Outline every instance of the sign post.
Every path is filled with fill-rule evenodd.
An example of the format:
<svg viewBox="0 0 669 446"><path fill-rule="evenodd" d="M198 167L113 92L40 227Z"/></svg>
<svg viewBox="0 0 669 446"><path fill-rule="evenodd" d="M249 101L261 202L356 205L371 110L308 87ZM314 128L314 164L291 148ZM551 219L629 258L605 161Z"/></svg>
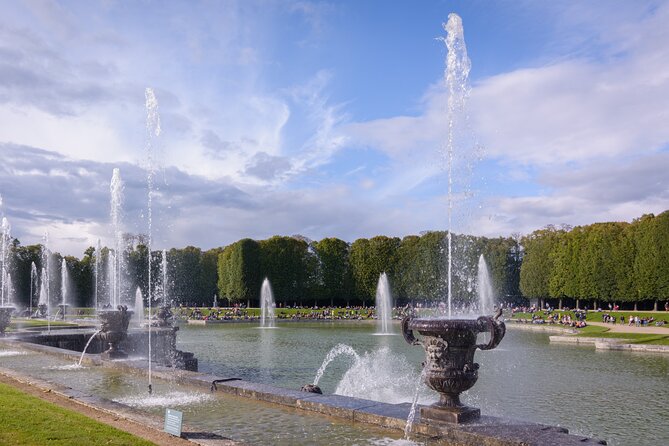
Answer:
<svg viewBox="0 0 669 446"><path fill-rule="evenodd" d="M164 431L175 436L180 437L182 433L182 429L183 413L179 411L172 409L167 408L165 414Z"/></svg>

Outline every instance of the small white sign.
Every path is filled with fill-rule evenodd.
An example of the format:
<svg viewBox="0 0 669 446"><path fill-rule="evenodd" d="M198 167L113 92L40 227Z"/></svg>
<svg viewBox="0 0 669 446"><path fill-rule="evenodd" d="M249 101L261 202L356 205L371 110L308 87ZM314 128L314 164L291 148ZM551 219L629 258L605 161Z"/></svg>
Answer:
<svg viewBox="0 0 669 446"><path fill-rule="evenodd" d="M182 433L182 429L183 413L179 411L172 409L166 409L164 427L164 431L175 436L180 437Z"/></svg>

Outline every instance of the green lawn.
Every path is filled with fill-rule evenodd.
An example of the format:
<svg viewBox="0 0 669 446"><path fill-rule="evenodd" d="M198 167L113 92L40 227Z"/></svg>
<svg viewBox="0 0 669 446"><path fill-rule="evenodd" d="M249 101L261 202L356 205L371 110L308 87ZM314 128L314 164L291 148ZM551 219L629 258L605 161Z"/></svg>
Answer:
<svg viewBox="0 0 669 446"><path fill-rule="evenodd" d="M664 311L658 312L644 312L624 311L610 312L606 311L598 312L589 310L586 317L586 322L602 322L602 315L608 313L615 317L619 321L621 316L625 316L625 320L628 321L631 315L638 316L641 318L645 317L647 318L654 317L656 321L666 321L669 325L669 313ZM516 313L513 317L513 319L532 319L532 313ZM566 311L555 310L555 312L561 315L564 314L569 314L574 320L574 311ZM547 318L543 311L541 311L534 313L544 318Z"/></svg>
<svg viewBox="0 0 669 446"><path fill-rule="evenodd" d="M152 445L152 443L127 433L93 420L73 411L65 409L17 390L7 385L0 383L0 445L88 445L135 446Z"/></svg>
<svg viewBox="0 0 669 446"><path fill-rule="evenodd" d="M42 319L12 319L10 324L8 327L8 332L20 328L28 328L43 327L47 327L49 324L46 320ZM65 322L61 321L51 321L50 326L72 326L74 327L78 325L74 323Z"/></svg>

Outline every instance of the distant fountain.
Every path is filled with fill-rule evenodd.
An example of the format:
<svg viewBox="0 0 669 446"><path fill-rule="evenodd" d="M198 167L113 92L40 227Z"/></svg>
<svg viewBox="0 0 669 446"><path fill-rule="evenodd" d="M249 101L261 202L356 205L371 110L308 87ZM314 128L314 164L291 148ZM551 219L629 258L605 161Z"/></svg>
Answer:
<svg viewBox="0 0 669 446"><path fill-rule="evenodd" d="M0 261L1 265L0 276L0 306L9 306L8 291L8 285L6 281L9 270L8 261L9 263L9 255L11 240L11 227L7 218L3 217L2 219L0 237L1 235L0 248Z"/></svg>
<svg viewBox="0 0 669 446"><path fill-rule="evenodd" d="M4 306L0 306L0 336L4 336L6 329L10 322L12 313L13 313L14 309L13 307L2 305Z"/></svg>
<svg viewBox="0 0 669 446"><path fill-rule="evenodd" d="M376 291L376 298L377 330L377 334L392 334L390 328L392 316L392 298L389 281L385 272L383 272L379 278Z"/></svg>
<svg viewBox="0 0 669 446"><path fill-rule="evenodd" d="M38 275L36 266L34 262L31 262L30 278L29 297L29 315L33 315L33 310L34 292L36 288L37 284Z"/></svg>
<svg viewBox="0 0 669 446"><path fill-rule="evenodd" d="M41 272L40 287L38 303L38 308L36 316L43 318L47 318L49 311L48 285L47 267L43 267Z"/></svg>
<svg viewBox="0 0 669 446"><path fill-rule="evenodd" d="M116 308L121 302L121 296L123 272L123 236L122 215L123 195L124 185L118 168L114 168L110 185L110 192L111 196L110 203L110 213L114 236L114 250L108 261L110 293L109 302L112 308Z"/></svg>
<svg viewBox="0 0 669 446"><path fill-rule="evenodd" d="M140 288L137 287L135 295L134 310L134 320L135 324L140 328L144 321L144 307L143 296Z"/></svg>
<svg viewBox="0 0 669 446"><path fill-rule="evenodd" d="M484 256L480 255L478 263L477 288L479 300L479 314L492 314L495 306L492 283L490 272L486 262Z"/></svg>
<svg viewBox="0 0 669 446"><path fill-rule="evenodd" d="M69 279L66 260L63 258L61 265L61 302L59 305L60 312L60 316L64 321L67 311L67 309L70 304L68 298Z"/></svg>
<svg viewBox="0 0 669 446"><path fill-rule="evenodd" d="M217 296L218 295L214 294L213 299L213 308L218 308L218 301Z"/></svg>
<svg viewBox="0 0 669 446"><path fill-rule="evenodd" d="M275 327L275 303L270 283L267 277L262 283L260 300L261 308L261 328L271 328Z"/></svg>

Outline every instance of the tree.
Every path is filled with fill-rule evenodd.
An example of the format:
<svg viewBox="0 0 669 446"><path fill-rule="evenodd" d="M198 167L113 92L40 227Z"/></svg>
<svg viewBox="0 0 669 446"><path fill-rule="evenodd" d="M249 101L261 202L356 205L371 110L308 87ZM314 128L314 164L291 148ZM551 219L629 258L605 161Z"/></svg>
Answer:
<svg viewBox="0 0 669 446"><path fill-rule="evenodd" d="M332 305L336 304L339 305L346 302L351 294L352 279L349 261L349 252L350 248L349 244L344 241L337 238L326 238L314 243L314 248L317 255L320 266L320 274L322 282L322 290L323 298Z"/></svg>
<svg viewBox="0 0 669 446"><path fill-rule="evenodd" d="M246 238L224 248L218 258L218 284L219 296L226 298L229 302L258 301L262 279L261 273L260 248L259 242Z"/></svg>
<svg viewBox="0 0 669 446"><path fill-rule="evenodd" d="M553 273L555 255L553 253L557 248L561 236L566 231L549 226L543 229L535 231L522 239L522 244L524 248L524 255L520 273L520 287L524 296L531 298L537 298L542 299L550 296L549 284L550 278Z"/></svg>

